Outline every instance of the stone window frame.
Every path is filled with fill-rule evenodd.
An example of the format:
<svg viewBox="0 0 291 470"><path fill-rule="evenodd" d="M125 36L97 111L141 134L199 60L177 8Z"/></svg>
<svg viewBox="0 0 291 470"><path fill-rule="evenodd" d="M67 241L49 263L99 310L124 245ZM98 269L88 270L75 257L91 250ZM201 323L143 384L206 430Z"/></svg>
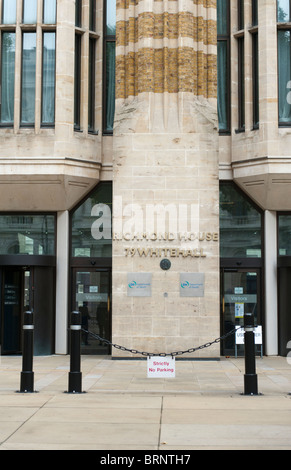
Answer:
<svg viewBox="0 0 291 470"><path fill-rule="evenodd" d="M27 127L36 129L36 131L44 127L54 127L54 122L50 124L42 124L42 96L43 92L42 88L43 52L43 38L45 32L56 32L57 17L55 24L46 24L43 17L44 9L44 0L37 0L37 22L33 24L28 24L23 22L23 16L24 0L16 0L16 22L11 24L4 24L2 14L3 12L4 0L0 0L0 51L2 50L1 41L3 32L15 32L15 68L14 103L14 120L10 123L0 123L0 128L13 128L16 130ZM33 123L21 123L21 96L22 58L22 42L23 34L27 32L36 32L36 66L35 75L36 79L35 88L35 118ZM1 56L0 61L1 64Z"/></svg>
<svg viewBox="0 0 291 470"><path fill-rule="evenodd" d="M259 129L259 66L258 43L259 39L258 10L258 1L254 0L250 3L242 0L237 0L236 4L237 8L236 12L237 16L237 30L232 34L237 46L237 91L238 95L237 112L237 127L234 132L237 134L245 132L245 128L246 124L245 119L245 108L246 104L245 99L245 84L246 74L250 73L245 70L245 48L248 42L246 35L248 32L251 36L252 47L251 51L252 59L251 75L250 77L252 80L252 122L253 120L252 129L254 131Z"/></svg>
<svg viewBox="0 0 291 470"><path fill-rule="evenodd" d="M95 128L97 120L97 98L96 87L97 65L98 58L97 49L97 44L100 37L96 31L97 25L97 4L96 0L77 0L75 4L75 43L74 58L75 62L74 83L74 132L82 132L87 127L88 134L98 135L99 131ZM82 80L85 74L89 79L86 81ZM94 67L89 60L93 58L94 62ZM87 117L84 116L84 108L87 113ZM88 103L91 98L91 104ZM85 90L85 82L87 83ZM85 100L85 94L87 97Z"/></svg>
<svg viewBox="0 0 291 470"><path fill-rule="evenodd" d="M289 0L289 16L288 21L279 21L278 12L278 0L276 0L277 6L276 5L277 15L277 19L276 17L277 25L277 37L279 38L280 31L281 32L286 32L288 31L290 35L290 42L289 46L290 50L290 64L291 62L291 0ZM278 123L279 127L291 127L291 112L290 115L289 121L283 121L280 117L280 104L279 95L280 83L279 62L279 39L278 42ZM291 64L290 66L290 82L291 80Z"/></svg>

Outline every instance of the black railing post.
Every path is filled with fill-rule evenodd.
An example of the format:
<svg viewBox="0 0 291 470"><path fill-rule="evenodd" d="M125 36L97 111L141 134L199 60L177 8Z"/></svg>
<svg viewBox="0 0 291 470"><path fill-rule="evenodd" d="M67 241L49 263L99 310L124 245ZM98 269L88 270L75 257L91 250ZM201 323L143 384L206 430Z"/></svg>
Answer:
<svg viewBox="0 0 291 470"><path fill-rule="evenodd" d="M80 370L81 366L81 313L78 311L73 311L71 314L71 324L70 329L71 333L70 338L70 369L69 376L68 393L82 393L82 374Z"/></svg>
<svg viewBox="0 0 291 470"><path fill-rule="evenodd" d="M34 392L34 383L33 360L33 345L34 333L33 314L31 311L27 311L24 313L23 332L23 346L22 367L20 388L20 392L26 393L30 393Z"/></svg>
<svg viewBox="0 0 291 470"><path fill-rule="evenodd" d="M255 327L254 322L254 315L251 313L246 313L244 316L244 328L245 332L244 336L245 350L245 364L244 387L244 395L258 395L258 387L256 370L255 347L255 336L254 331Z"/></svg>

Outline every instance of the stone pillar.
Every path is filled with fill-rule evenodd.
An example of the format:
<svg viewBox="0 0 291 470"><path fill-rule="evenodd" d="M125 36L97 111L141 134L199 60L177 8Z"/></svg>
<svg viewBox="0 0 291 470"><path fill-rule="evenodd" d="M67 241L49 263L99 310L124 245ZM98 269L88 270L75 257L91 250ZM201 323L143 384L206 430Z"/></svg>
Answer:
<svg viewBox="0 0 291 470"><path fill-rule="evenodd" d="M56 322L55 345L55 354L67 354L67 341L68 333L67 335L68 321L68 303L69 293L68 289L69 283L69 211L60 211L57 216L57 255L56 278Z"/></svg>
<svg viewBox="0 0 291 470"><path fill-rule="evenodd" d="M113 341L126 347L154 353L185 350L205 343L219 336L219 191L218 168L218 136L216 102L216 0L146 0L118 0L117 5L116 104L113 150L113 309ZM219 344L193 355L210 357L219 355ZM161 268L161 260L167 260L172 265L166 270ZM121 351L112 349L113 356L129 355Z"/></svg>
<svg viewBox="0 0 291 470"><path fill-rule="evenodd" d="M266 329L265 334L265 353L269 356L278 354L278 301L277 288L278 284L277 279L277 219L275 211L265 211L265 226L264 230L265 242L265 250L266 254L265 261L265 326Z"/></svg>

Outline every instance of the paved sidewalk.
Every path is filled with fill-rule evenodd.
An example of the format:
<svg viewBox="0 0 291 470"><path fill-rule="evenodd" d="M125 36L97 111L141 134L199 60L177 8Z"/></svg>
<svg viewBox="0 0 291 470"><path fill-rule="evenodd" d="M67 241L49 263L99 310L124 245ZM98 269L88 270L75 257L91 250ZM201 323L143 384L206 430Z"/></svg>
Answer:
<svg viewBox="0 0 291 470"><path fill-rule="evenodd" d="M244 396L244 359L223 358L219 361L176 361L176 379L148 379L145 360L113 360L109 357L82 356L83 394L68 394L69 356L34 357L35 393L19 393L22 358L1 356L0 361L0 450L97 450L152 451L165 450L188 451L196 449L270 449L291 449L291 367L286 358L274 357L256 359L259 396Z"/></svg>

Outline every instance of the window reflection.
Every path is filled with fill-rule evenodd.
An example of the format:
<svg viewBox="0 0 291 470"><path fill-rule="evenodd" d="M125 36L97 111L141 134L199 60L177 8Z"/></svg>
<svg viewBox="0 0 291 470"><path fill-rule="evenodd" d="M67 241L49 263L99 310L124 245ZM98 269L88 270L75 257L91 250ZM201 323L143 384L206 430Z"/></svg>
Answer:
<svg viewBox="0 0 291 470"><path fill-rule="evenodd" d="M105 110L103 118L103 132L109 134L113 133L115 107L115 51L116 17L116 4L115 0L106 0L106 33L104 37L105 55L105 59L106 63L104 81L105 85L104 96L104 108Z"/></svg>
<svg viewBox="0 0 291 470"><path fill-rule="evenodd" d="M288 22L290 17L290 0L278 0L277 3L277 12L278 22Z"/></svg>
<svg viewBox="0 0 291 470"><path fill-rule="evenodd" d="M279 215L279 223L278 221L279 229L279 255L282 256L291 256L291 216L290 214L288 215Z"/></svg>
<svg viewBox="0 0 291 470"><path fill-rule="evenodd" d="M105 230L105 224L111 228L112 200L112 190L111 183L102 183L97 186L95 191L76 209L72 216L72 257L112 257L112 244L111 235L109 238L107 233L103 236L102 231ZM95 222L99 223L99 237L94 236L93 225ZM107 211L103 210L96 210L98 204L104 204ZM98 216L93 214L98 213Z"/></svg>
<svg viewBox="0 0 291 470"><path fill-rule="evenodd" d="M99 272L96 270L77 270L75 280L75 308L80 311L82 319L82 354L109 354L111 349L94 335L98 335L100 338L110 340L111 336L110 276L109 271Z"/></svg>
<svg viewBox="0 0 291 470"><path fill-rule="evenodd" d="M56 0L44 0L43 9L43 20L44 24L55 24L56 22Z"/></svg>
<svg viewBox="0 0 291 470"><path fill-rule="evenodd" d="M230 112L229 81L230 77L229 73L230 51L230 41L229 18L229 8L230 10L229 0L217 0L217 104L218 114L219 130L221 133L225 133L229 132L230 122Z"/></svg>
<svg viewBox="0 0 291 470"><path fill-rule="evenodd" d="M228 94L229 90L228 85L228 78L226 73L228 62L227 41L218 41L217 46L218 78L218 91L217 89L218 97L218 110L219 130L228 131Z"/></svg>
<svg viewBox="0 0 291 470"><path fill-rule="evenodd" d="M106 0L106 31L107 35L115 35L116 31L116 1L114 0Z"/></svg>
<svg viewBox="0 0 291 470"><path fill-rule="evenodd" d="M55 255L55 219L53 215L15 215L0 215L0 231L1 235L0 240L0 255L5 255L9 254L14 255L20 254L27 255Z"/></svg>
<svg viewBox="0 0 291 470"><path fill-rule="evenodd" d="M2 23L5 24L15 24L16 22L16 0L3 0L2 13Z"/></svg>
<svg viewBox="0 0 291 470"><path fill-rule="evenodd" d="M2 36L1 55L2 60L1 61L1 103L0 107L1 111L1 115L0 119L2 124L12 124L14 119L14 97L15 75L15 32L3 32Z"/></svg>
<svg viewBox="0 0 291 470"><path fill-rule="evenodd" d="M23 33L23 44L22 67L22 85L21 108L21 124L34 124L35 118L35 87L36 55L36 33Z"/></svg>
<svg viewBox="0 0 291 470"><path fill-rule="evenodd" d="M23 23L26 24L36 24L37 20L37 0L24 0L23 5Z"/></svg>
<svg viewBox="0 0 291 470"><path fill-rule="evenodd" d="M240 191L232 184L222 183L220 189L220 256L224 258L246 258L251 257L260 258L262 254L261 240L262 230L262 218L260 213Z"/></svg>
<svg viewBox="0 0 291 470"><path fill-rule="evenodd" d="M43 75L42 90L42 124L53 124L55 115L55 32L45 32L43 35Z"/></svg>
<svg viewBox="0 0 291 470"><path fill-rule="evenodd" d="M113 131L114 120L115 106L115 42L109 42L109 40L106 44L106 108L105 127L106 131L111 132Z"/></svg>
<svg viewBox="0 0 291 470"><path fill-rule="evenodd" d="M291 65L290 50L290 31L278 31L278 78L279 117L279 122L282 124L290 122L291 118L291 107L289 99L287 99L290 91Z"/></svg>

